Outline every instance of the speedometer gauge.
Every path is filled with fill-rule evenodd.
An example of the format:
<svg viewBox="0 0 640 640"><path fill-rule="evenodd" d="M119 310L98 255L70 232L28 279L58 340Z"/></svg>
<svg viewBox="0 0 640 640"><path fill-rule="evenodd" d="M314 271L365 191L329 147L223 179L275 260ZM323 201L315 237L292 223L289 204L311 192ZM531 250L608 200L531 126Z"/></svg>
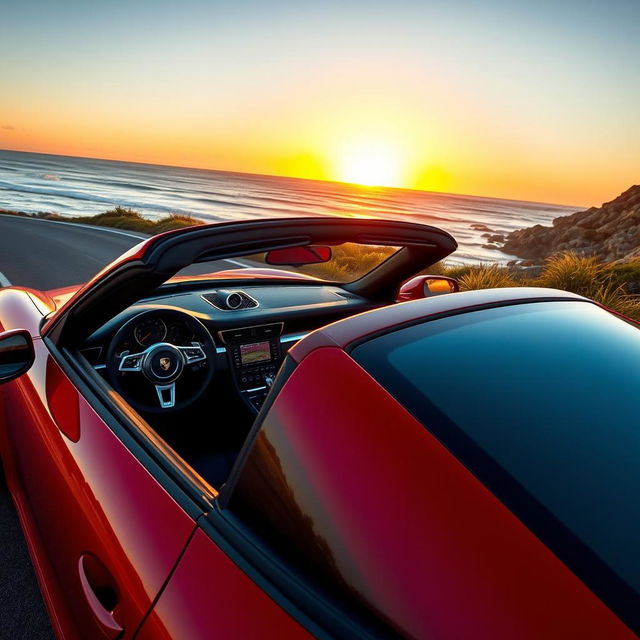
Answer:
<svg viewBox="0 0 640 640"><path fill-rule="evenodd" d="M181 321L176 321L168 323L167 330L166 341L175 345L189 345L195 338L193 331L189 329L185 323Z"/></svg>
<svg viewBox="0 0 640 640"><path fill-rule="evenodd" d="M162 319L158 318L150 318L143 320L137 324L134 330L134 336L136 340L141 346L146 347L166 339L167 329L166 325Z"/></svg>

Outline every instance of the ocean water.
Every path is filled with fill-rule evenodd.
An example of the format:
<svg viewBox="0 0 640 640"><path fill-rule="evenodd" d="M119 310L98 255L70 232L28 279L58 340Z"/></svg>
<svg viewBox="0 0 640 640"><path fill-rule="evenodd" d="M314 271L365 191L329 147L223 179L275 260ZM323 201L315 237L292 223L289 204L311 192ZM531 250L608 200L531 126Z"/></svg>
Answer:
<svg viewBox="0 0 640 640"><path fill-rule="evenodd" d="M149 218L163 217L170 213L190 214L206 221L214 221L266 217L329 215L377 217L427 223L445 229L457 239L459 248L449 261L453 263L505 262L515 257L484 246L488 239L482 234L505 234L513 230L535 224L550 224L554 217L571 214L577 209L558 205L399 189L361 187L339 183L113 161L0 150L0 208L29 212L55 212L65 215L90 216L118 205L132 208Z"/></svg>

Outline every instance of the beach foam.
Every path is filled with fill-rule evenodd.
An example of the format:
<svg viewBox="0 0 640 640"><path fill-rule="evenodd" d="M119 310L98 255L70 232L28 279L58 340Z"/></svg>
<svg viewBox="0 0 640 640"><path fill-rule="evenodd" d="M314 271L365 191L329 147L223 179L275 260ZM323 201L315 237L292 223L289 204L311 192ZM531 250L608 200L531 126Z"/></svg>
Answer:
<svg viewBox="0 0 640 640"><path fill-rule="evenodd" d="M459 262L506 261L513 257L483 246L487 243L486 233L504 235L516 229L537 224L550 224L553 218L575 212L575 208L556 205L398 189L368 188L345 184L227 172L7 151L0 151L0 207L32 213L44 211L77 216L94 215L114 206L130 207L151 218L156 218L172 213L189 214L207 221L268 217L321 215L343 215L357 217L380 217L423 222L443 228L457 239L460 247L450 260Z"/></svg>

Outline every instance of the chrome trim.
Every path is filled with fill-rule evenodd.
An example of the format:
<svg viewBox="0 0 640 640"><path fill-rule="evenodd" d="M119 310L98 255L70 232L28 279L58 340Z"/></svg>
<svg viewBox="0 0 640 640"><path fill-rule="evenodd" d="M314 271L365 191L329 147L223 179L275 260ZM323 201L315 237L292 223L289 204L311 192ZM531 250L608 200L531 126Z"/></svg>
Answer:
<svg viewBox="0 0 640 640"><path fill-rule="evenodd" d="M262 386L260 387L249 389L243 390L243 392L248 393L256 392L257 391L266 390L267 388L266 386Z"/></svg>
<svg viewBox="0 0 640 640"><path fill-rule="evenodd" d="M175 404L175 383L171 383L167 385L155 385L156 390L160 404L161 408L172 408ZM169 391L169 399L165 401L163 397L163 391Z"/></svg>
<svg viewBox="0 0 640 640"><path fill-rule="evenodd" d="M226 353L226 348L224 347L216 347L216 353L218 354L222 354Z"/></svg>
<svg viewBox="0 0 640 640"><path fill-rule="evenodd" d="M106 364L98 364L93 366L94 370L101 370L106 369Z"/></svg>
<svg viewBox="0 0 640 640"><path fill-rule="evenodd" d="M227 309L220 307L209 300L204 295L211 295L211 293L215 293L216 295L220 295L217 290L212 291L214 292L199 295L202 299L216 309L221 311L228 312L247 311L258 308L260 304L254 297L242 290L233 291L230 293L238 293L239 295L243 295L250 299L254 304L254 306L245 308L227 308Z"/></svg>
<svg viewBox="0 0 640 640"><path fill-rule="evenodd" d="M243 301L243 296L241 292L233 291L226 296L225 302L227 309L231 310L235 310L239 309L242 305ZM230 303L231 296L237 296L239 299L239 303L235 306Z"/></svg>
<svg viewBox="0 0 640 640"><path fill-rule="evenodd" d="M307 333L293 334L282 336L280 339L281 342L291 342L298 341L304 338L309 335L310 332Z"/></svg>
<svg viewBox="0 0 640 640"><path fill-rule="evenodd" d="M137 353L132 354L128 352L121 353L121 359L118 368L119 371L124 372L141 372L143 363L147 355L147 350ZM126 361L130 358L139 358L137 366L132 367L130 366L125 366Z"/></svg>
<svg viewBox="0 0 640 640"><path fill-rule="evenodd" d="M177 346L178 351L182 354L185 364L190 364L202 361L208 359L201 345L196 342L192 342L191 346ZM185 352L190 349L199 351L198 355L190 356Z"/></svg>

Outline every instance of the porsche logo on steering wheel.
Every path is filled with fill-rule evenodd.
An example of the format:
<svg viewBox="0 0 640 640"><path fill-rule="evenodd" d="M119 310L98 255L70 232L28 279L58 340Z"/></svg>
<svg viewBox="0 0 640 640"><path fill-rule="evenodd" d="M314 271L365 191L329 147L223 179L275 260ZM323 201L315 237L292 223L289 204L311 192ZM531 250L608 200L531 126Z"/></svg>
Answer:
<svg viewBox="0 0 640 640"><path fill-rule="evenodd" d="M161 357L159 360L159 364L161 368L164 372L169 370L171 365L171 361L169 357Z"/></svg>

